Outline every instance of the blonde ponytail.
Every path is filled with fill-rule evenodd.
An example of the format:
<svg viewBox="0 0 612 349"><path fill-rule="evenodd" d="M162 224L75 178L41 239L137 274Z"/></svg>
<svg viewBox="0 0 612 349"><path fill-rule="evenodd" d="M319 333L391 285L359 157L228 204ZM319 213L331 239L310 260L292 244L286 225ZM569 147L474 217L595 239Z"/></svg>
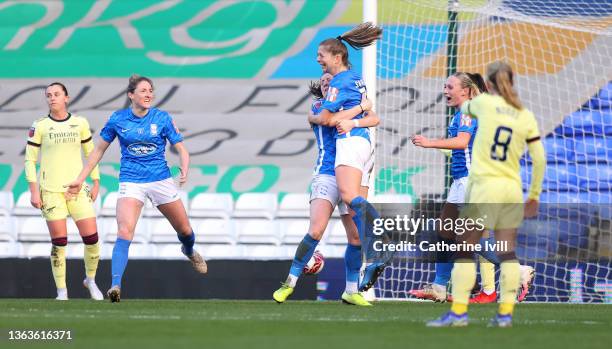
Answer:
<svg viewBox="0 0 612 349"><path fill-rule="evenodd" d="M490 82L495 90L501 95L508 104L519 110L523 109L523 106L513 86L513 71L509 64L502 61L498 61L488 65L487 70L487 78Z"/></svg>

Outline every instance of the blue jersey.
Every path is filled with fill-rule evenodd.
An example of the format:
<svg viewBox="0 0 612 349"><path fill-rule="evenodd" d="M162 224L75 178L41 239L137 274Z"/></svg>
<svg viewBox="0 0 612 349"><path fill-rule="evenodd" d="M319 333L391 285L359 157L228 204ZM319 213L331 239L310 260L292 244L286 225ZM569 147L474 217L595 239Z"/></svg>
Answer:
<svg viewBox="0 0 612 349"><path fill-rule="evenodd" d="M362 95L366 93L366 86L362 79L360 74L352 70L346 70L335 75L331 81L327 95L322 107L333 113L343 110L349 109L361 103ZM365 138L370 141L368 128L354 128L348 133L341 135L337 134L336 138L344 138L354 136L359 136ZM352 119L360 119L364 117L363 112Z"/></svg>
<svg viewBox="0 0 612 349"><path fill-rule="evenodd" d="M448 128L448 138L458 137L457 136L459 132L468 132L471 136L467 149L452 149L451 166L450 172L453 179L459 179L468 176L471 164L473 143L477 129L477 120L467 115L462 115L459 110L454 116Z"/></svg>
<svg viewBox="0 0 612 349"><path fill-rule="evenodd" d="M119 182L149 183L166 179L172 177L165 158L166 139L173 145L184 140L174 124L170 115L166 112L152 107L144 117L135 116L130 109L119 110L113 113L99 134L103 140L110 143L118 136L121 149L121 161Z"/></svg>
<svg viewBox="0 0 612 349"><path fill-rule="evenodd" d="M335 176L335 165L336 145L335 140L337 132L336 127L327 127L314 124L313 129L317 143L318 149L318 155L316 164L314 170L314 175L323 174ZM311 110L314 115L318 115L320 113L323 100L315 100L312 105Z"/></svg>

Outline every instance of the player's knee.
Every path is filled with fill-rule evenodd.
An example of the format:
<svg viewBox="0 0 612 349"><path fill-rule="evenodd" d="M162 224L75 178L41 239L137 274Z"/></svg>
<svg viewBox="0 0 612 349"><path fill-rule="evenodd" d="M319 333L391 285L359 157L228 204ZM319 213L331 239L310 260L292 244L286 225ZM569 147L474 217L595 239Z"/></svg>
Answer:
<svg viewBox="0 0 612 349"><path fill-rule="evenodd" d="M124 226L120 226L118 229L117 234L118 237L125 240L132 240L134 233L134 229L129 229L129 228Z"/></svg>

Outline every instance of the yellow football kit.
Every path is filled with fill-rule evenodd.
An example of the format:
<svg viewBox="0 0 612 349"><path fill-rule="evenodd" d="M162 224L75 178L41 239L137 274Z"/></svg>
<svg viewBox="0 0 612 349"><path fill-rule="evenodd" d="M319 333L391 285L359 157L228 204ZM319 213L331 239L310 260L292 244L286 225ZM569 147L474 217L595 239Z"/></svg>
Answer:
<svg viewBox="0 0 612 349"><path fill-rule="evenodd" d="M47 220L54 220L65 219L69 214L75 221L96 216L87 186L84 186L79 195L69 200L64 197L66 190L63 186L77 178L83 166L82 149L86 158L90 154L94 147L88 121L83 117L69 114L65 120L56 120L48 116L35 121L29 131L25 157L25 174L28 182L37 182L36 163L40 152L40 170L39 177L43 217ZM92 180L100 180L98 166L95 167L90 176Z"/></svg>
<svg viewBox="0 0 612 349"><path fill-rule="evenodd" d="M532 112L526 109L518 110L506 102L501 96L491 95L484 93L462 104L462 112L478 119L478 128L473 146L471 165L466 193L466 204L477 204L479 211L478 216L486 216L486 228L493 229L517 228L521 223L523 218L523 196L520 172L520 160L528 146L533 165L529 198L538 200L540 194L544 175L545 161L544 152L536 120Z"/></svg>

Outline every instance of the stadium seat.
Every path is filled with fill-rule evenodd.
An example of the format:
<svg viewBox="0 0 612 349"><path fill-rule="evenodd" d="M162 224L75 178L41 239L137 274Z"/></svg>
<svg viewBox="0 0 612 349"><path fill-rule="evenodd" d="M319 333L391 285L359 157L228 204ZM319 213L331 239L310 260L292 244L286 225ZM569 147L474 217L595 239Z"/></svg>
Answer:
<svg viewBox="0 0 612 349"><path fill-rule="evenodd" d="M517 241L517 255L520 260L542 259L553 258L557 252L559 236L558 224L551 224L548 220L526 219L518 230Z"/></svg>
<svg viewBox="0 0 612 349"><path fill-rule="evenodd" d="M24 191L26 192L21 193L13 209L13 214L17 216L34 216L41 217L41 211L38 209L33 207L30 202L30 198L31 196L29 191Z"/></svg>
<svg viewBox="0 0 612 349"><path fill-rule="evenodd" d="M150 243L178 243L177 233L166 218L148 218L145 223L149 226L146 228L150 233Z"/></svg>
<svg viewBox="0 0 612 349"><path fill-rule="evenodd" d="M4 241L13 242L17 240L17 236L15 224L15 218L6 210L0 209L0 241Z"/></svg>
<svg viewBox="0 0 612 349"><path fill-rule="evenodd" d="M51 239L49 233L48 228L44 219L40 217L23 217L19 218L18 223L18 240L24 242L44 242L49 243Z"/></svg>
<svg viewBox="0 0 612 349"><path fill-rule="evenodd" d="M329 245L346 245L347 243L346 231L342 222L340 219L334 219L329 222L327 230L325 233L326 237L324 242Z"/></svg>
<svg viewBox="0 0 612 349"><path fill-rule="evenodd" d="M608 84L601 89L596 96L593 97L586 105L592 109L608 110L612 109L612 82L608 82Z"/></svg>
<svg viewBox="0 0 612 349"><path fill-rule="evenodd" d="M279 208L277 213L277 217L292 218L309 218L310 214L310 195L306 193L287 193L283 198L280 203Z"/></svg>
<svg viewBox="0 0 612 349"><path fill-rule="evenodd" d="M578 163L606 163L612 161L612 137L598 137L587 136L583 137L576 137L575 142L575 158Z"/></svg>
<svg viewBox="0 0 612 349"><path fill-rule="evenodd" d="M235 222L237 242L244 244L263 244L280 245L280 239L278 235L277 222L273 220L263 219L237 219Z"/></svg>
<svg viewBox="0 0 612 349"><path fill-rule="evenodd" d="M153 205L150 200L147 199L143 210L143 216L146 217L164 217L162 213L154 206ZM188 193L185 191L180 190L178 193L181 200L185 208L186 212L189 212L188 205L189 207Z"/></svg>
<svg viewBox="0 0 612 349"><path fill-rule="evenodd" d="M309 230L310 223L310 219L277 219L279 226L279 231L281 238L283 244L292 245L296 245L300 243Z"/></svg>
<svg viewBox="0 0 612 349"><path fill-rule="evenodd" d="M189 212L190 217L201 218L219 218L230 219L233 209L233 200L231 194L227 193L198 193L191 201Z"/></svg>
<svg viewBox="0 0 612 349"><path fill-rule="evenodd" d="M566 163L573 162L574 160L575 147L573 138L563 137L546 137L543 141L543 145L545 149L546 153L546 157L547 163L551 164Z"/></svg>
<svg viewBox="0 0 612 349"><path fill-rule="evenodd" d="M51 244L48 242L44 243L40 242L23 242L21 245L20 257L25 258L49 258L51 250Z"/></svg>
<svg viewBox="0 0 612 349"><path fill-rule="evenodd" d="M14 200L13 193L9 191L0 191L0 212L4 210L5 211L9 214L13 214L12 213L14 206Z"/></svg>
<svg viewBox="0 0 612 349"><path fill-rule="evenodd" d="M257 218L263 218L272 219L275 217L277 208L277 195L273 193L243 193L237 200L233 215L234 217Z"/></svg>
<svg viewBox="0 0 612 349"><path fill-rule="evenodd" d="M612 135L612 113L606 110L607 111L578 111L573 113L566 117L562 124L555 129L554 133L563 136L575 137L581 135L591 135L595 136Z"/></svg>
<svg viewBox="0 0 612 349"><path fill-rule="evenodd" d="M413 198L409 195L405 194L377 194L368 200L372 203L379 203L400 204L404 204L402 203L410 204L414 202Z"/></svg>
<svg viewBox="0 0 612 349"><path fill-rule="evenodd" d="M247 258L246 254L248 250L251 246L239 245L217 244L213 244L206 243L202 244L196 244L196 248L202 255L206 260L215 259L243 259ZM277 246L273 248L278 249Z"/></svg>
<svg viewBox="0 0 612 349"><path fill-rule="evenodd" d="M203 219L193 219L191 223L196 233L196 241L205 244L236 244L236 239L234 231L234 223L231 219L215 218L205 218Z"/></svg>
<svg viewBox="0 0 612 349"><path fill-rule="evenodd" d="M118 192L109 192L104 198L102 204L102 206L100 212L100 216L109 217L115 217L116 215L116 207L118 195Z"/></svg>
<svg viewBox="0 0 612 349"><path fill-rule="evenodd" d="M0 258L15 258L20 257L20 253L21 247L20 243L18 243L14 241L9 242L7 241L0 241Z"/></svg>
<svg viewBox="0 0 612 349"><path fill-rule="evenodd" d="M607 192L612 191L612 165L604 164L590 164L588 165L578 167L578 175L580 179L580 188L583 190L588 191Z"/></svg>
<svg viewBox="0 0 612 349"><path fill-rule="evenodd" d="M579 187L579 184L576 166L572 164L547 164L543 184L543 190L548 191L578 191ZM521 166L521 175L524 189L526 190L530 187L531 173L531 166Z"/></svg>

